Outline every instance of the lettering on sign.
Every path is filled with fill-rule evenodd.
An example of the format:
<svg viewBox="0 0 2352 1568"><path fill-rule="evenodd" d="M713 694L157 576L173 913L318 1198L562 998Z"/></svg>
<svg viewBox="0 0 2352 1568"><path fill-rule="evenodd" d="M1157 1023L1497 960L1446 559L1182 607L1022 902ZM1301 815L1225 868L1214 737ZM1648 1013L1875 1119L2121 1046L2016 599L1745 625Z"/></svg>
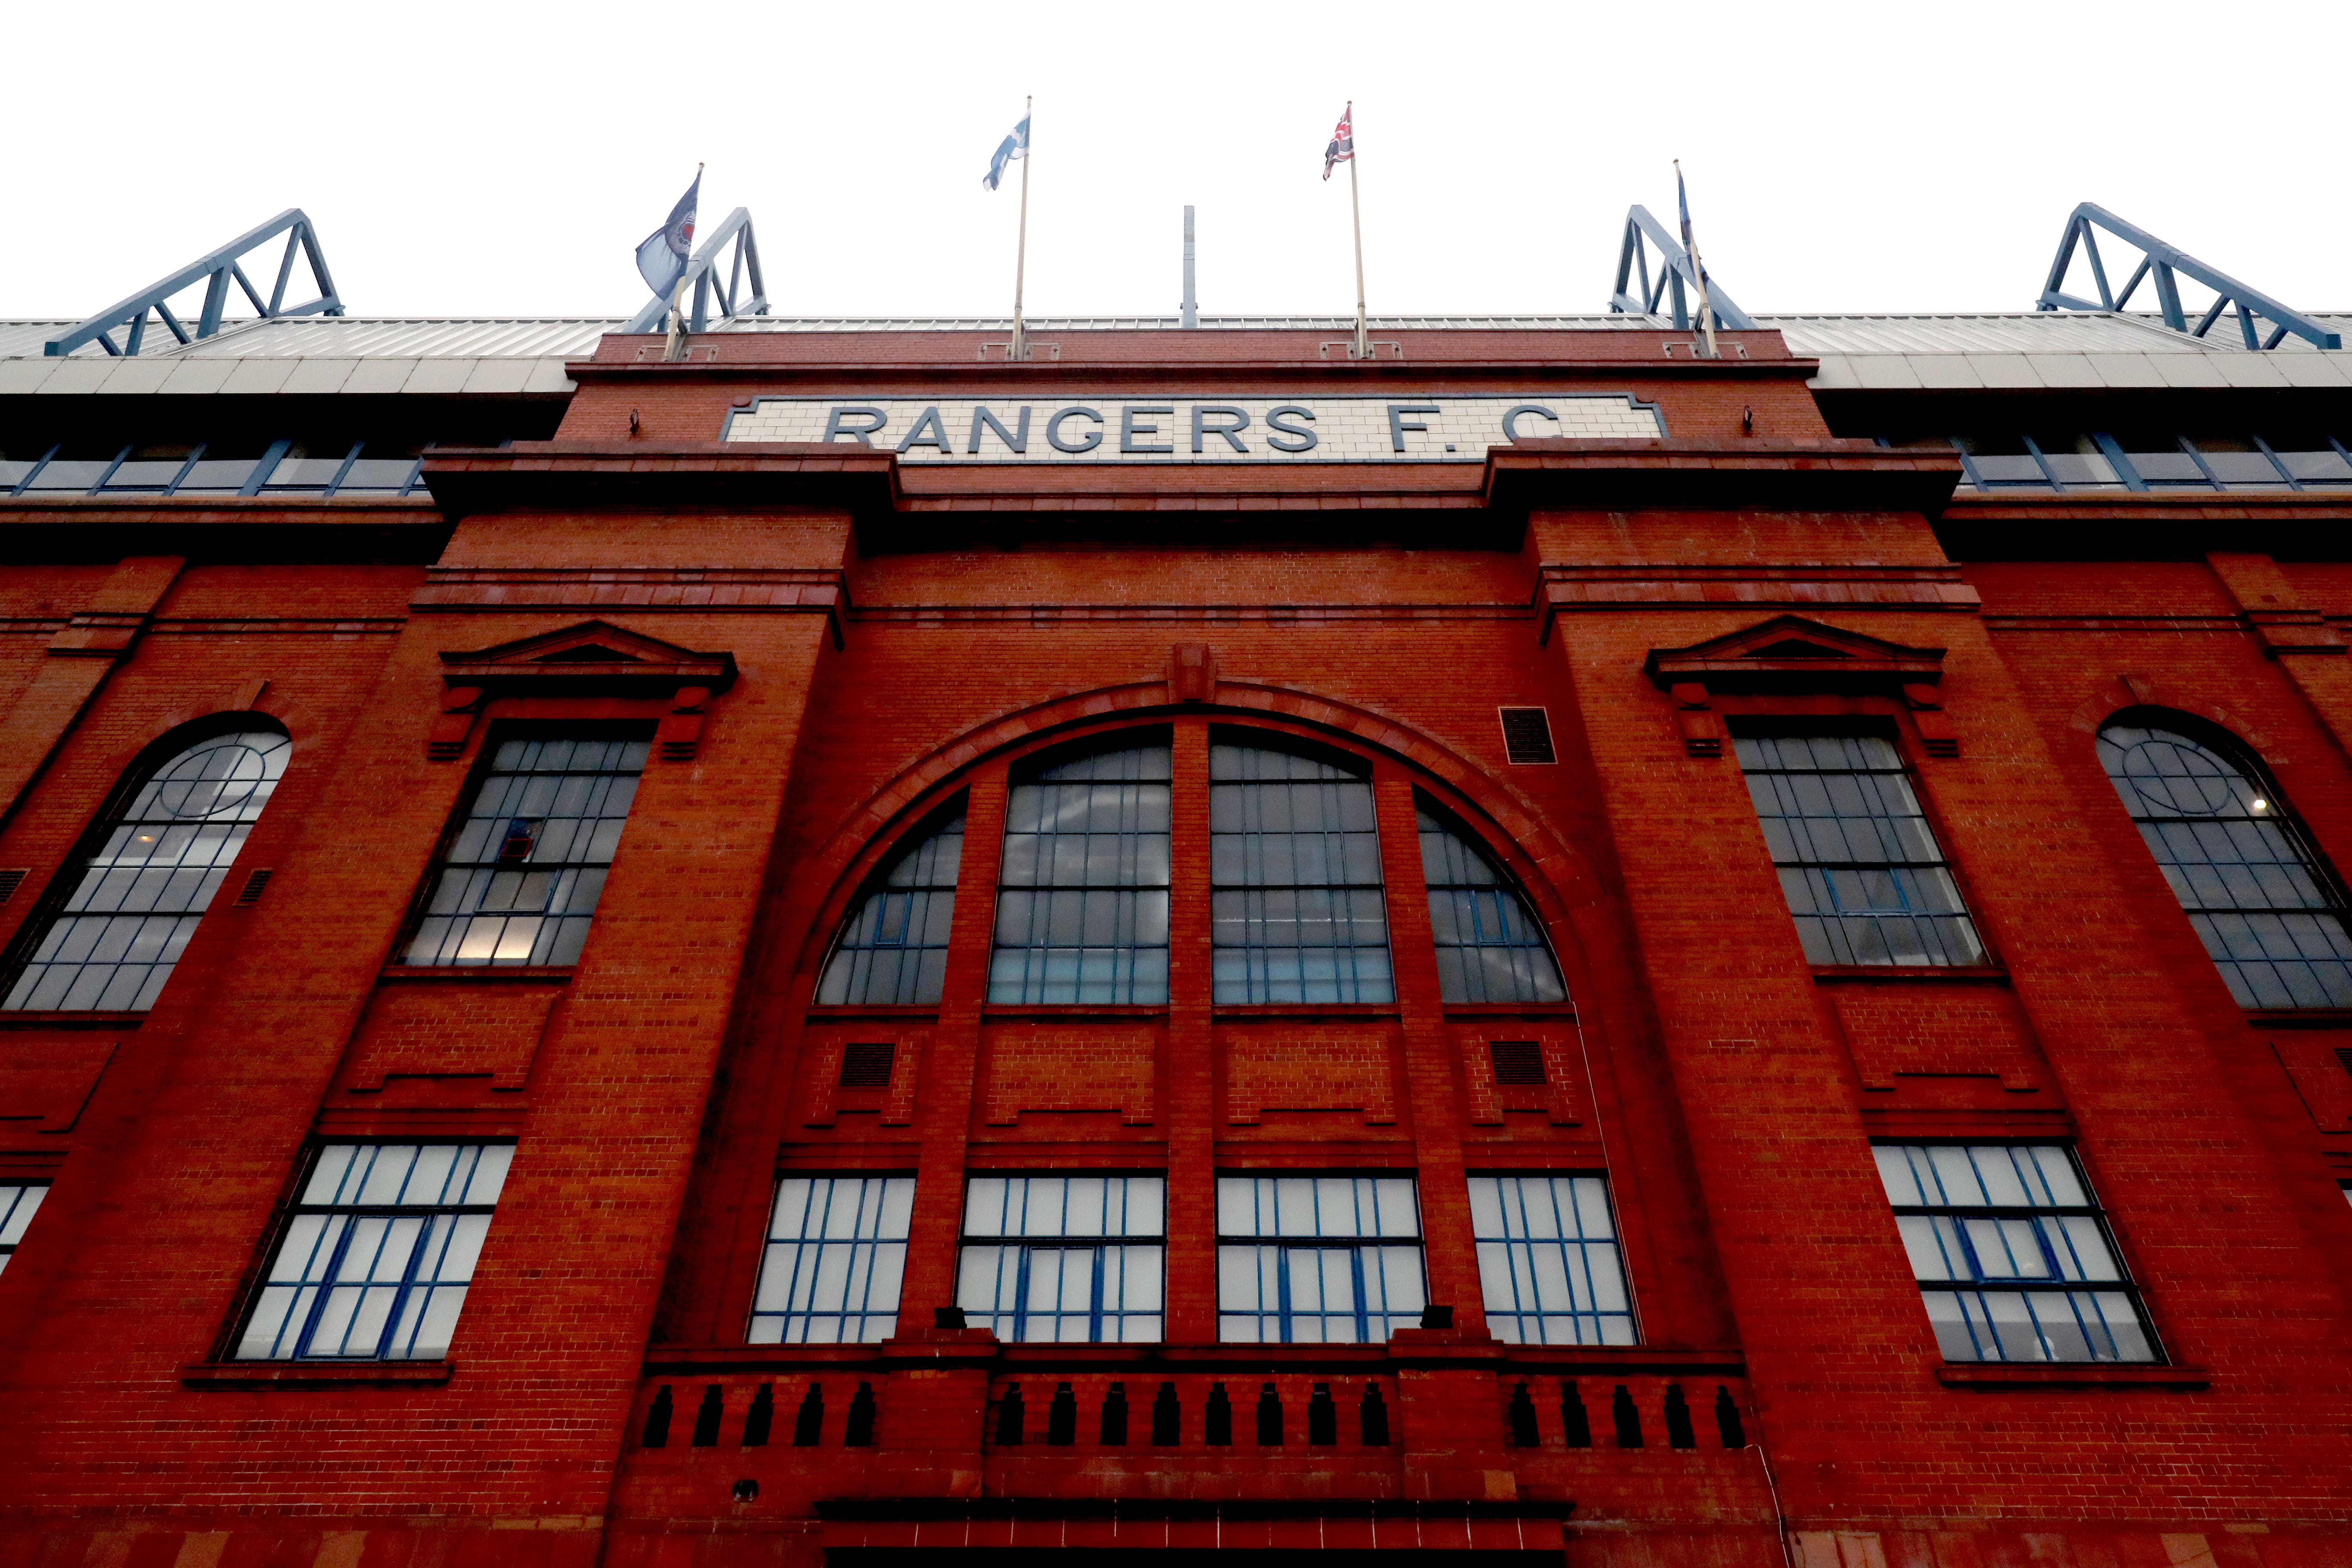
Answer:
<svg viewBox="0 0 2352 1568"><path fill-rule="evenodd" d="M1108 392L1071 394L1055 399L762 396L730 414L722 439L731 442L817 442L893 451L909 464L1120 463L1483 462L1488 447L1535 437L1658 438L1666 433L1657 407L1623 394L1234 397Z"/></svg>

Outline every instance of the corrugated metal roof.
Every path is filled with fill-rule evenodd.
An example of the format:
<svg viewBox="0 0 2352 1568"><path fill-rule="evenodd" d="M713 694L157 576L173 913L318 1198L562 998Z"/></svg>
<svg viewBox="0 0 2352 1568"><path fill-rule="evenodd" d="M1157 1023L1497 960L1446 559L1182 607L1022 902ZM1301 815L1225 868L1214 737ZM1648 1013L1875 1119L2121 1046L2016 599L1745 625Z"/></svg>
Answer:
<svg viewBox="0 0 2352 1568"><path fill-rule="evenodd" d="M2237 337L2200 340L2169 331L2157 318L2100 312L2014 312L1973 314L1784 315L1757 318L1760 325L1780 328L1791 352L1802 355L1889 353L1927 354L2006 353L2245 353Z"/></svg>

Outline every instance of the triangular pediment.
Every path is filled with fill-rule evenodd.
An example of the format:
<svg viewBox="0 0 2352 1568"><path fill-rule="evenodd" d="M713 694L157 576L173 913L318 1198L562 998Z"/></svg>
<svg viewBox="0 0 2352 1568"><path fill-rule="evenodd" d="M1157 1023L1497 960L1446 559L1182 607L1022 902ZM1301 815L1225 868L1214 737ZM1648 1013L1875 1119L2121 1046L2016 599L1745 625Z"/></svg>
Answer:
<svg viewBox="0 0 2352 1568"><path fill-rule="evenodd" d="M1693 681L1726 690L1739 686L1787 690L1847 689L1862 686L1934 684L1939 680L1944 648L1910 647L1788 614L1692 646L1649 650L1643 671L1661 687Z"/></svg>
<svg viewBox="0 0 2352 1568"><path fill-rule="evenodd" d="M723 690L736 677L732 652L692 650L598 619L475 651L442 653L446 682L451 686L493 684L561 682L567 684L697 686Z"/></svg>

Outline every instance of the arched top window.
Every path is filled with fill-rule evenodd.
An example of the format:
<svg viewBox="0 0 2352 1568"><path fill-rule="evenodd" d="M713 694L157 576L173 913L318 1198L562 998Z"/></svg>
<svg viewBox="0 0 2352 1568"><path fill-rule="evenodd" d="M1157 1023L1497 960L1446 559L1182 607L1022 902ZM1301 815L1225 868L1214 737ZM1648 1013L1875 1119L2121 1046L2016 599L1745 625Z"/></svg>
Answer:
<svg viewBox="0 0 2352 1568"><path fill-rule="evenodd" d="M1417 803L1419 837L1443 1000L1451 1003L1560 1003L1568 999L1559 966L1530 909L1499 869L1467 835L1448 825L1424 803Z"/></svg>
<svg viewBox="0 0 2352 1568"><path fill-rule="evenodd" d="M843 926L817 989L819 1005L931 1005L940 1001L964 837L964 815L960 806L950 818L910 837L876 885L859 900Z"/></svg>
<svg viewBox="0 0 2352 1568"><path fill-rule="evenodd" d="M959 938L952 921L967 826L963 799L942 800L900 837L852 897L816 979L814 1006L932 1006L967 973L991 1007L1389 1007L1400 1002L1387 897L1429 900L1438 984L1424 1003L1554 1006L1569 1002L1560 967L1528 903L1490 849L1402 767L1276 724L1244 725L1200 714L1097 734L974 770L975 802L1003 792L1001 837L993 808L973 805L997 841L992 921ZM1419 869L1405 837L1419 813ZM976 884L989 880L985 861L970 872Z"/></svg>
<svg viewBox="0 0 2352 1568"><path fill-rule="evenodd" d="M2147 714L2107 725L2097 739L2101 761L2148 848L2240 1005L2257 1010L2352 1006L2352 934L2347 934L2345 901L2277 792L2225 738L2183 719L2173 728Z"/></svg>
<svg viewBox="0 0 2352 1568"><path fill-rule="evenodd" d="M209 734L168 754L94 830L84 850L80 873L49 917L0 1006L10 1011L143 1011L152 1006L283 773L291 746L287 735L247 721L247 727Z"/></svg>

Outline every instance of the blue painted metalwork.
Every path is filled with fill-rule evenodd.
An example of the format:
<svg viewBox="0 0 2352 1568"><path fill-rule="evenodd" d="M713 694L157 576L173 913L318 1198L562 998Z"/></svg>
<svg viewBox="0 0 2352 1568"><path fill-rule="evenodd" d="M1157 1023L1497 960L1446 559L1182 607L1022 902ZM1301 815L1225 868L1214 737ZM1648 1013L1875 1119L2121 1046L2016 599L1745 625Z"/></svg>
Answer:
<svg viewBox="0 0 2352 1568"><path fill-rule="evenodd" d="M314 227L301 209L289 209L274 218L44 343L45 356L62 356L89 342L96 342L110 355L139 354L151 310L183 345L220 331L231 281L236 283L261 318L343 313ZM280 235L287 236L272 290L266 302L240 265L241 258ZM285 295L298 247L307 259L320 296L301 305L285 306ZM201 279L207 283L200 315L193 334L173 313L167 301ZM110 334L118 328L128 328L127 342L119 347Z"/></svg>
<svg viewBox="0 0 2352 1568"><path fill-rule="evenodd" d="M2162 319L2171 330L2201 339L2227 310L2234 314L2248 350L2274 350L2290 332L2325 350L2341 348L2340 335L2094 204L2083 203L2071 214L2036 310L2123 310L2142 281L2153 279ZM2120 292L2111 289L2094 230L2104 230L2143 252L2142 260ZM2188 324L2175 274L2183 275L2216 292L2213 303L2193 328ZM2098 295L2096 302L2063 291L2079 244L2089 261ZM2273 324L2266 338L2257 332L2257 317Z"/></svg>
<svg viewBox="0 0 2352 1568"><path fill-rule="evenodd" d="M693 289L687 323L688 332L702 332L709 328L709 308L716 294L722 319L767 314L769 307L751 219L747 208L737 206L696 251L681 281ZM626 335L660 331L671 301L655 296L619 330ZM725 284L720 283L717 261L731 239L734 248Z"/></svg>
<svg viewBox="0 0 2352 1568"><path fill-rule="evenodd" d="M1672 318L1677 331L1691 330L1687 291L1698 289L1698 278L1684 247L1643 205L1629 208L1610 307L1612 313L1656 314L1663 297L1670 299ZM1706 277L1710 310L1719 330L1756 330L1756 322L1729 299L1711 271ZM1659 268L1654 285L1648 254L1652 245L1659 251ZM1629 284L1638 279L1639 293L1629 291Z"/></svg>

